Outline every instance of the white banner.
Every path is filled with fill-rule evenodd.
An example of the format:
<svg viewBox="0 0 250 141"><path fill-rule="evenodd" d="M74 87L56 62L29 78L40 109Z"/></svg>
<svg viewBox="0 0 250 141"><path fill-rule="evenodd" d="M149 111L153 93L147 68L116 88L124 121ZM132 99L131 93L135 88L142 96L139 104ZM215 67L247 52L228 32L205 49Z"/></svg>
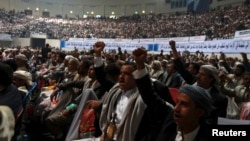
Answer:
<svg viewBox="0 0 250 141"><path fill-rule="evenodd" d="M104 41L106 46L105 45L105 50L117 50L119 46L123 50L132 51L137 48L142 46L146 48L148 51L152 51L159 52L162 50L166 52L171 51L171 48L170 48L168 39L164 39L162 39L148 40L140 39L142 40L134 39L124 39L120 40L112 39L90 39L82 41L61 41L61 48L64 50L70 50L75 48L75 47L80 50L84 49L88 49L92 48L96 41ZM236 41L232 39L228 39L226 40L218 40L198 42L190 42L186 43L180 42L176 42L176 46L177 50L182 52L183 51L187 50L190 52L203 51L201 52L208 53L214 52L217 53L221 52L228 53L239 53L241 52L250 53L250 40L244 41Z"/></svg>
<svg viewBox="0 0 250 141"><path fill-rule="evenodd" d="M0 34L0 41L12 41L11 36L12 35L6 34Z"/></svg>
<svg viewBox="0 0 250 141"><path fill-rule="evenodd" d="M238 41L243 40L250 40L250 29L248 30L236 31L235 34L234 40Z"/></svg>
<svg viewBox="0 0 250 141"><path fill-rule="evenodd" d="M193 37L189 37L189 42L194 43L201 43L205 41L206 37L207 36L191 36Z"/></svg>
<svg viewBox="0 0 250 141"><path fill-rule="evenodd" d="M37 38L46 39L47 38L47 34L45 33L31 33L30 37L33 38Z"/></svg>

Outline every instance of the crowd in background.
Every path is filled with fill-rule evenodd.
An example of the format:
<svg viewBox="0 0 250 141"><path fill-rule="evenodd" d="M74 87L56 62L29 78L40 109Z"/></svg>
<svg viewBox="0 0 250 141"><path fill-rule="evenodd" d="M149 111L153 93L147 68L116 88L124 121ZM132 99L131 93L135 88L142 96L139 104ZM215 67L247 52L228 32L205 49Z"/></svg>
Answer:
<svg viewBox="0 0 250 141"><path fill-rule="evenodd" d="M224 39L233 38L236 30L250 29L249 5L245 5L220 8L211 10L202 14L189 13L181 14L179 13L167 15L159 14L151 14L127 16L122 16L114 19L106 17L98 18L75 18L71 19L67 18L58 18L48 17L46 18L28 15L23 12L17 12L14 10L10 11L0 10L0 32L10 34L14 37L30 37L31 33L44 33L48 35L48 38L55 39L66 39L74 37L77 38L87 38L91 37L102 38L115 38L119 37L126 38L157 38L180 37L189 36L206 35L208 40L215 39Z"/></svg>

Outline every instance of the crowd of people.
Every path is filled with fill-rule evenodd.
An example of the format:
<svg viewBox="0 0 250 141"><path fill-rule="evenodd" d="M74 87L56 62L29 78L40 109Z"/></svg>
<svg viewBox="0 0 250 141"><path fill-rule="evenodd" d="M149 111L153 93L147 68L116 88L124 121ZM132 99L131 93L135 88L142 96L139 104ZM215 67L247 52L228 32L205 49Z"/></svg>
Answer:
<svg viewBox="0 0 250 141"><path fill-rule="evenodd" d="M115 19L107 18L108 17L96 18L92 17L84 19L85 18L75 18L71 19L67 18L62 18L46 17L27 15L23 12L17 12L14 10L10 11L0 10L0 32L10 34L14 37L24 37L28 38L33 33L43 33L48 35L48 38L55 39L66 39L74 37L77 38L88 38L92 37L99 38L117 38L117 37L133 39L138 38L157 38L180 37L189 36L206 35L208 40L217 39L224 39L233 38L236 30L250 29L249 5L243 4L240 6L233 6L231 7L214 9L202 14L189 13L181 14L172 14L168 15L160 14L151 14L127 16L122 16Z"/></svg>
<svg viewBox="0 0 250 141"><path fill-rule="evenodd" d="M219 118L229 119L235 122L246 120L250 120L250 63L246 53L241 53L241 58L229 57L221 51L219 57L213 53L205 56L202 51L193 53L188 52L182 53L177 50L175 41L170 40L171 53L163 52L156 54L151 54L142 46L129 53L119 48L115 51L105 52L105 43L99 40L95 43L91 51L84 50L80 51L76 50L66 51L51 47L49 44L41 48L20 47L0 49L0 140L13 141L68 141L79 140L87 138L98 139L102 141L172 141L177 140L194 141L209 141L215 139L210 135L212 127L218 127L220 123ZM0 33L8 33L15 37L29 37L31 33L47 33L49 38L64 39L72 37L85 38L91 35L98 38L113 38L117 37L132 38L151 38L174 37L201 35L206 35L208 39L231 38L236 30L243 29L250 29L249 5L242 5L235 7L213 10L203 14L197 14L191 13L183 15L138 15L130 17L121 17L117 19L102 18L72 19L65 19L34 17L20 12L0 10Z"/></svg>
<svg viewBox="0 0 250 141"><path fill-rule="evenodd" d="M87 138L97 138L104 141L108 140L125 141L158 141L179 139L184 140L212 140L209 134L210 126L214 127L219 124L218 118L241 120L250 120L249 94L250 90L250 64L246 53L241 53L242 57L237 59L229 57L222 53L218 57L212 53L208 58L198 52L191 54L182 54L177 50L175 41L169 42L173 54L149 54L145 48L140 47L129 53L118 50L114 52L104 52L105 42L98 41L93 46L93 52L64 51L52 49L49 44L41 49L18 48L10 50L6 49L1 49L0 78L0 105L8 106L12 110L15 120L14 134L6 134L3 139L12 136L12 140L23 140L38 141L42 140L61 141L69 141ZM22 100L30 90L33 84L32 82L37 82L36 88L29 95L27 103ZM176 89L178 93L175 97L170 89Z"/></svg>

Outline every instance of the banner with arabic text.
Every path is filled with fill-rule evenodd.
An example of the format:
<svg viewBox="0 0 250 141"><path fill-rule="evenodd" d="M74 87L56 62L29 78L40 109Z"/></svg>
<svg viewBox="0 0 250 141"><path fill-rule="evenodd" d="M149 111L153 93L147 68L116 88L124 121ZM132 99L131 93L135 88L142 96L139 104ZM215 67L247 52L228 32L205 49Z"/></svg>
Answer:
<svg viewBox="0 0 250 141"><path fill-rule="evenodd" d="M89 39L77 40L61 41L61 49L64 50L71 50L75 48L79 50L91 50L96 41L101 41L105 42L105 50L117 50L120 46L122 50L126 50L129 52L139 47L144 47L149 51L160 52L162 49L164 52L168 52L172 50L171 49L169 45L169 39L165 38L166 39L163 38L159 39L118 39L120 40L114 39ZM222 40L218 40L198 42L193 41L191 42L185 40L187 39L183 39L184 42L178 41L176 41L176 46L177 50L182 52L183 51L187 50L190 52L203 51L201 52L208 53L214 52L217 53L221 52L228 53L239 53L241 52L250 53L250 40L243 40L238 41L233 39Z"/></svg>

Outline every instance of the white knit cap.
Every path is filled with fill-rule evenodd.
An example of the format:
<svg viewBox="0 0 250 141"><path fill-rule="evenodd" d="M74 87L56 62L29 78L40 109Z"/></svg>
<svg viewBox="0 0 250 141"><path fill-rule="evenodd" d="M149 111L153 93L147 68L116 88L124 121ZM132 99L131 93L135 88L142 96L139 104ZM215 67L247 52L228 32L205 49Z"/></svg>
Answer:
<svg viewBox="0 0 250 141"><path fill-rule="evenodd" d="M26 80L28 85L30 85L31 87L32 83L32 77L31 73L23 70L18 70L14 72L13 75L13 76L18 78L21 79Z"/></svg>
<svg viewBox="0 0 250 141"><path fill-rule="evenodd" d="M215 66L211 65L202 65L200 68L200 70L202 70L209 75L211 75L216 81L217 84L219 80L218 76L219 72L219 71Z"/></svg>

